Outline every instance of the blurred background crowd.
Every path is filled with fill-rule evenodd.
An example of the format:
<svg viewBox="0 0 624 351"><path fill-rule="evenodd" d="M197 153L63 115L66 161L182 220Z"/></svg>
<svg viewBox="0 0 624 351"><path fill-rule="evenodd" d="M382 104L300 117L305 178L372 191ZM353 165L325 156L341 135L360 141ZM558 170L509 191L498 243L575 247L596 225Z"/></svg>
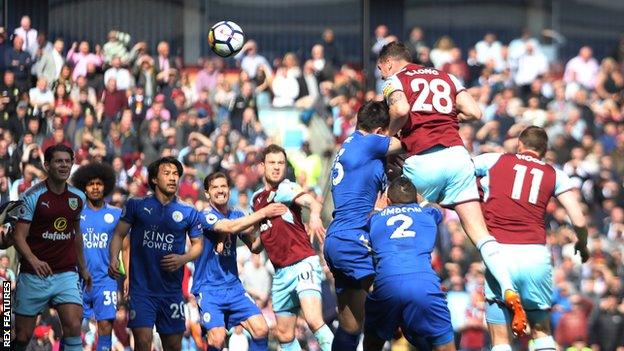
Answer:
<svg viewBox="0 0 624 351"><path fill-rule="evenodd" d="M201 181L213 171L225 171L233 181L230 204L248 211L251 194L259 185L258 155L264 146L274 142L286 146L290 162L288 176L324 202L324 220L331 220L331 201L327 181L333 154L354 129L358 107L366 100L381 99L379 74L345 58L345 42L337 39L330 27L319 33L314 44L296 51L265 55L263 47L251 37L236 58L202 57L197 65L187 65L167 41L133 41L133 34L111 29L105 42L67 41L60 37L49 37L24 15L15 28L0 28L0 202L17 199L23 191L45 178L42 150L55 143L64 143L76 151L76 168L90 162L110 162L117 173L116 188L108 201L118 207L129 197L147 195L147 164L162 156L175 155L186 167L179 188L179 197L201 209L207 205ZM574 178L589 221L591 260L582 266L573 251L573 233L568 226L564 211L554 200L548 207L547 236L555 267L552 324L556 341L564 348L624 351L623 257L624 239L624 38L611 42L611 50L598 58L584 42L570 41L554 30L518 32L513 40L499 40L494 32L483 31L481 40L458 46L450 35L431 36L424 28L412 27L406 34L393 32L384 24L376 26L369 46L371 61L386 43L400 39L409 46L414 62L454 74L483 107L483 121L460 126L460 133L470 153L514 151L516 135L527 125L544 126L550 138L550 150L545 158ZM446 211L433 261L448 293L448 302L460 350L486 350L489 341L484 322L484 268L475 249L467 239L454 212ZM272 268L263 255L252 255L243 246L238 249L239 273L244 286L257 301L271 327L275 326L270 297ZM54 309L41 316L31 350L57 350L60 328ZM185 350L203 349L196 301L187 293ZM126 350L131 346L126 307L121 303L114 329L115 350ZM15 282L16 267L15 252L11 248L0 257L0 279ZM331 324L336 316L331 274L327 271L323 297L326 320ZM297 336L309 350L319 350L303 322ZM91 350L96 339L94 322L84 324L85 349ZM229 338L233 350L247 342L239 329ZM409 350L405 340L394 341L392 350ZM191 283L191 263L185 269L186 292ZM559 55L562 48L577 53L567 58Z"/></svg>

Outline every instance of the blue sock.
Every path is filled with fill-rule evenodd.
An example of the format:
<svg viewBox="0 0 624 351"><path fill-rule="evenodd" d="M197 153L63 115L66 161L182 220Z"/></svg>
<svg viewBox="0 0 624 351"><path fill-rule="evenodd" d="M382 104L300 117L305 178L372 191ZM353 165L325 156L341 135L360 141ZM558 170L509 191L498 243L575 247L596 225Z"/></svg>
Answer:
<svg viewBox="0 0 624 351"><path fill-rule="evenodd" d="M485 264L500 285L503 296L506 290L511 290L515 291L506 260L501 251L501 247L494 237L488 235L477 243L476 242L476 247L479 251Z"/></svg>
<svg viewBox="0 0 624 351"><path fill-rule="evenodd" d="M97 351L110 351L112 347L112 338L111 334L107 334L109 335L99 335L98 338Z"/></svg>
<svg viewBox="0 0 624 351"><path fill-rule="evenodd" d="M339 327L334 335L331 351L356 351L357 347L359 343L360 334L351 334Z"/></svg>
<svg viewBox="0 0 624 351"><path fill-rule="evenodd" d="M297 339L295 337L292 342L286 343L280 343L281 350L284 351L301 351L301 348L299 343Z"/></svg>
<svg viewBox="0 0 624 351"><path fill-rule="evenodd" d="M64 345L63 350L66 351L82 351L83 349L82 344L82 340L80 336L75 336L71 337L67 337L63 338L63 343Z"/></svg>
<svg viewBox="0 0 624 351"><path fill-rule="evenodd" d="M314 335L320 345L321 351L331 351L332 348L332 344L334 337L333 333L331 331L328 326L324 324L321 328L314 332Z"/></svg>
<svg viewBox="0 0 624 351"><path fill-rule="evenodd" d="M268 349L268 339L267 337L259 339L254 339L253 337L248 340L250 340L249 345L249 351L267 351Z"/></svg>

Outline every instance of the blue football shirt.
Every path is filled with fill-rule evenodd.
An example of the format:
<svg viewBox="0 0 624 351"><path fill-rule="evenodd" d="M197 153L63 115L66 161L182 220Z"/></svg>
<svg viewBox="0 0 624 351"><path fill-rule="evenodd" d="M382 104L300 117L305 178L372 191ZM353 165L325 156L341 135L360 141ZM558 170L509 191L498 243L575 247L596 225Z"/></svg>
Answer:
<svg viewBox="0 0 624 351"><path fill-rule="evenodd" d="M83 249L86 262L89 271L92 277L94 286L104 285L116 281L108 276L108 267L110 262L109 245L112 239L115 227L120 219L121 213L121 209L105 203L102 208L95 210L88 206L85 206L80 216L80 226L83 237Z"/></svg>
<svg viewBox="0 0 624 351"><path fill-rule="evenodd" d="M350 137L345 140L334 161L332 172L332 194L334 206L333 219L328 229L327 235L333 235L345 230L365 228L375 204L378 194L386 186L387 180L385 172L385 157L390 144L390 137L374 134L363 135L360 131L356 131Z"/></svg>
<svg viewBox="0 0 624 351"><path fill-rule="evenodd" d="M163 206L153 195L139 199L129 199L126 204L121 219L131 225L130 240L130 292L158 296L167 296L181 293L181 287L183 276L183 267L173 272L167 272L161 268L161 259L168 254L185 254L186 236L193 238L199 237L202 233L202 226L199 212L192 206L182 202L176 197L170 202Z"/></svg>
<svg viewBox="0 0 624 351"><path fill-rule="evenodd" d="M376 274L376 279L382 279L389 276L422 272L434 272L431 266L431 253L434 249L437 233L437 225L442 221L442 215L439 209L432 207L422 208L416 203L397 206L390 206L372 216L370 220L370 243L373 253Z"/></svg>
<svg viewBox="0 0 624 351"><path fill-rule="evenodd" d="M219 220L226 219L233 220L243 217L244 213L239 210L231 210L228 214L223 214L213 207L210 207L204 210L201 220L204 227L203 233L204 237L204 248L201 255L195 261L195 270L193 276L192 294L197 294L203 288L218 287L223 288L239 283L236 255L237 238L236 234L227 235L224 244L224 249L222 253L215 252L215 248L219 234L212 229Z"/></svg>

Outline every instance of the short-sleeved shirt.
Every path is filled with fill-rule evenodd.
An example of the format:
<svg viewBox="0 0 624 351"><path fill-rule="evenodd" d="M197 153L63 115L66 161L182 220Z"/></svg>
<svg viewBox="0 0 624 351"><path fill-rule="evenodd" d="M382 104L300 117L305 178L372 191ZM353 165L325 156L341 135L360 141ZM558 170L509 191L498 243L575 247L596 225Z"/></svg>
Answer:
<svg viewBox="0 0 624 351"><path fill-rule="evenodd" d="M119 220L121 213L121 209L105 203L102 208L95 210L86 205L80 217L80 226L83 237L83 250L87 266L93 280L95 286L107 284L115 281L108 276L108 267L110 263L109 245L112 239L115 227Z"/></svg>
<svg viewBox="0 0 624 351"><path fill-rule="evenodd" d="M194 261L195 268L193 276L192 294L198 294L202 288L214 288L212 287L225 288L240 283L236 258L236 250L238 234L233 234L227 235L225 239L223 252L219 253L215 252L215 247L218 241L219 233L214 231L214 227L218 221L223 219L234 220L245 216L241 210L230 210L227 214L223 214L215 208L211 206L203 211L201 218L203 226L204 244L202 254Z"/></svg>
<svg viewBox="0 0 624 351"><path fill-rule="evenodd" d="M392 276L413 273L434 273L431 264L431 253L434 249L437 233L437 225L442 221L442 215L439 209L432 207L421 207L417 203L401 205L391 205L373 215L370 220L370 243L373 253L376 275L376 279L381 279Z"/></svg>
<svg viewBox="0 0 624 351"><path fill-rule="evenodd" d="M332 172L332 196L334 205L333 220L328 228L327 235L334 235L346 230L365 228L372 212L379 192L386 186L387 180L385 172L385 157L390 144L390 137L374 134L363 135L360 131L356 131L350 137L345 140L334 161Z"/></svg>
<svg viewBox="0 0 624 351"><path fill-rule="evenodd" d="M479 183L482 195L482 206L488 230L499 242L509 244L546 244L544 219L547 205L551 197L557 196L566 191L573 189L573 185L566 174L528 153L522 154L485 153L474 158L476 176L480 177Z"/></svg>
<svg viewBox="0 0 624 351"><path fill-rule="evenodd" d="M288 180L283 180L276 189L263 189L255 193L252 198L252 207L254 211L257 211L273 202L282 203L288 206L289 210L281 216L263 220L260 225L261 239L268 256L275 268L282 268L300 261L315 254L314 250L309 242L309 238L301 218L301 207L295 203L295 199L304 193L300 186Z"/></svg>
<svg viewBox="0 0 624 351"><path fill-rule="evenodd" d="M19 222L30 223L29 231L26 242L33 253L38 259L47 263L54 273L58 273L77 270L77 258L75 246L76 227L80 219L80 214L86 202L86 198L83 192L73 187L68 185L61 194L54 193L47 187L47 181L43 181L27 190L22 196L23 204L19 210ZM36 273L25 258L20 259L21 272Z"/></svg>
<svg viewBox="0 0 624 351"><path fill-rule="evenodd" d="M394 91L402 91L406 96L411 108L408 120L401 130L401 140L410 155L418 154L438 145L447 147L464 145L458 133L459 126L455 99L458 93L465 89L457 78L447 73L434 69L413 64L409 64L400 71L386 80L382 91L387 100Z"/></svg>
<svg viewBox="0 0 624 351"><path fill-rule="evenodd" d="M130 240L130 293L146 294L154 296L170 296L180 294L182 289L183 267L173 272L167 272L161 268L161 261L164 256L171 254L181 255L185 253L187 235L191 238L196 238L202 236L202 226L199 212L191 206L182 202L176 197L170 202L164 205L154 195L143 198L129 199L125 205L121 220L131 225Z"/></svg>

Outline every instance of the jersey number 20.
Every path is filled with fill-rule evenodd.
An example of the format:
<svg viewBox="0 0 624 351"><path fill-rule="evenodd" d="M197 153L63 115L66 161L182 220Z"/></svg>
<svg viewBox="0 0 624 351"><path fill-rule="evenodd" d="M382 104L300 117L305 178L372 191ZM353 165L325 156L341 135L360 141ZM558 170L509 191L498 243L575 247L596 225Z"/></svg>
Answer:
<svg viewBox="0 0 624 351"><path fill-rule="evenodd" d="M446 114L451 113L453 106L453 102L450 95L451 93L451 88L447 82L438 78L432 79L429 83L426 79L420 78L416 78L410 81L411 88L414 92L419 93L412 107L412 112L432 112L434 109L438 112ZM431 104L425 102L431 93L432 95Z"/></svg>
<svg viewBox="0 0 624 351"><path fill-rule="evenodd" d="M389 226L394 226L396 222L400 222L399 226L395 229L390 237L392 239L398 238L413 237L416 235L416 232L411 230L406 230L413 224L413 220L408 216L403 214L399 214L391 217L387 220L386 225Z"/></svg>

